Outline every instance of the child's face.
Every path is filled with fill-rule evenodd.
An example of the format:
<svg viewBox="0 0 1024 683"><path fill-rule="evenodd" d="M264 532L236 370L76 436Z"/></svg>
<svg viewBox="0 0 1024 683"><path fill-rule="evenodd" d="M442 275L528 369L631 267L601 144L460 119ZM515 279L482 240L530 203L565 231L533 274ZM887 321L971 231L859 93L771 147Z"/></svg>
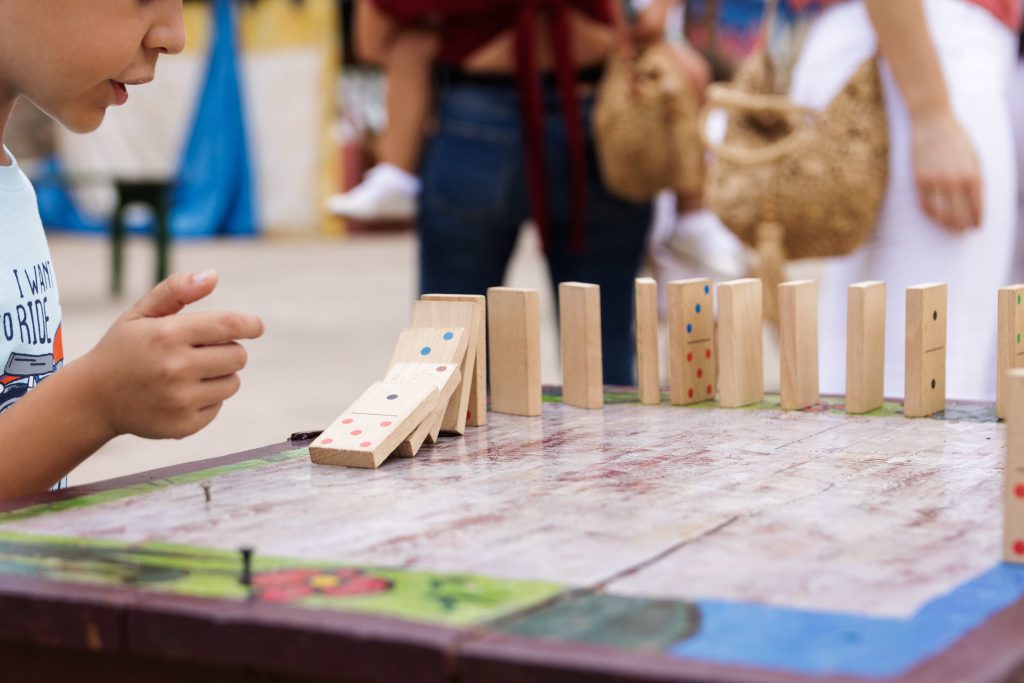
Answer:
<svg viewBox="0 0 1024 683"><path fill-rule="evenodd" d="M126 85L140 84L153 79L158 54L177 53L183 49L185 40L181 0L0 0L0 95L24 95L68 128L78 132L93 131L101 122L108 106L123 104L127 99Z"/></svg>

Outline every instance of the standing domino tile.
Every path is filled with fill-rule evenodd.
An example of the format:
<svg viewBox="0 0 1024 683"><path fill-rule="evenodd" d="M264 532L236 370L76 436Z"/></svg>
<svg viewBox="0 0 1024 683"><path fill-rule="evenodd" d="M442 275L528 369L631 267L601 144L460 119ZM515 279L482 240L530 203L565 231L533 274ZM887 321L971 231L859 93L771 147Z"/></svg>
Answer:
<svg viewBox="0 0 1024 683"><path fill-rule="evenodd" d="M996 413L999 418L1006 419L1007 394L1006 381L1006 373L1012 369L1024 367L1024 313L1024 285L1018 284L1007 287L1000 288L998 295L998 328Z"/></svg>
<svg viewBox="0 0 1024 683"><path fill-rule="evenodd" d="M782 283L778 286L779 306L779 339L781 380L780 403L782 410L801 410L820 401L819 380L818 329L818 299L816 282L811 280Z"/></svg>
<svg viewBox="0 0 1024 683"><path fill-rule="evenodd" d="M467 417L467 426L485 426L487 422L487 369L486 312L486 297L482 295L436 294L426 294L421 297L421 301L442 301L470 303L476 304L480 310L479 321L479 328L474 334L476 338L476 343L473 379L471 384ZM474 354L474 349L470 347L469 352Z"/></svg>
<svg viewBox="0 0 1024 683"><path fill-rule="evenodd" d="M390 368L384 382L390 383L435 385L439 392L438 407L414 430L412 434L397 447L394 454L401 457L414 457L425 441L435 443L438 437L445 412L445 408L458 387L461 377L457 364L418 363L396 363Z"/></svg>
<svg viewBox="0 0 1024 683"><path fill-rule="evenodd" d="M718 375L720 404L724 407L738 407L762 401L764 396L763 357L763 310L762 285L760 280L748 278L721 283L718 287L719 325L718 333L720 362Z"/></svg>
<svg viewBox="0 0 1024 683"><path fill-rule="evenodd" d="M658 317L657 284L653 278L636 278L635 283L636 336L636 355L638 382L638 393L641 403L649 405L659 404L661 400L658 336Z"/></svg>
<svg viewBox="0 0 1024 683"><path fill-rule="evenodd" d="M947 323L947 286L943 284L923 284L907 288L906 297L906 366L904 412L907 417L925 417L945 409L946 345Z"/></svg>
<svg viewBox="0 0 1024 683"><path fill-rule="evenodd" d="M540 416L542 407L542 396L540 352L539 295L537 290L497 287L488 289L487 304L491 397L491 410L496 412L528 416Z"/></svg>
<svg viewBox="0 0 1024 683"><path fill-rule="evenodd" d="M1010 369L1005 377L1007 394L1007 434L1005 468L1004 505L1004 558L1007 562L1024 563L1024 370Z"/></svg>
<svg viewBox="0 0 1024 683"><path fill-rule="evenodd" d="M429 385L377 382L372 385L309 446L312 463L365 468L376 468L415 430L439 403L439 393L436 387Z"/></svg>
<svg viewBox="0 0 1024 683"><path fill-rule="evenodd" d="M716 369L715 332L712 291L713 283L711 279L699 278L670 282L667 286L670 376L670 398L673 405L683 405L714 399L717 373Z"/></svg>
<svg viewBox="0 0 1024 683"><path fill-rule="evenodd" d="M482 311L478 305L470 302L440 301L419 301L414 304L412 320L412 327L434 327L443 326L462 327L465 331L467 345L466 356L452 362L459 362L462 379L454 397L447 407L442 426L442 431L459 435L465 434L470 396L475 370L477 336L482 328Z"/></svg>
<svg viewBox="0 0 1024 683"><path fill-rule="evenodd" d="M560 335L563 376L562 389L563 402L570 405L591 409L602 408L604 404L600 311L600 289L597 285L564 281L559 286Z"/></svg>
<svg viewBox="0 0 1024 683"><path fill-rule="evenodd" d="M881 407L884 401L885 304L886 289L884 281L866 281L850 285L848 289L846 382L846 412L854 414L866 413Z"/></svg>

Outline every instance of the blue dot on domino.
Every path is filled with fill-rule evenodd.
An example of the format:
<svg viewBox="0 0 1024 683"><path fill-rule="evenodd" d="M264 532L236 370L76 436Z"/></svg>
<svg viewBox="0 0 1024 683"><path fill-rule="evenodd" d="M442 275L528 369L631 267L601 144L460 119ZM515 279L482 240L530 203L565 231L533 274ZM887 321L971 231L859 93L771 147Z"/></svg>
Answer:
<svg viewBox="0 0 1024 683"><path fill-rule="evenodd" d="M686 326L686 329L687 333L692 333L692 324L688 323Z"/></svg>
<svg viewBox="0 0 1024 683"><path fill-rule="evenodd" d="M696 313L699 314L701 313L701 306L698 302L698 304L696 304Z"/></svg>
<svg viewBox="0 0 1024 683"><path fill-rule="evenodd" d="M710 290L709 285L705 285L704 288L704 292L705 294L709 294Z"/></svg>
<svg viewBox="0 0 1024 683"><path fill-rule="evenodd" d="M426 356L430 354L431 352L431 347L427 346L425 346L420 351L421 355Z"/></svg>
<svg viewBox="0 0 1024 683"><path fill-rule="evenodd" d="M451 341L454 337L454 333L449 331L450 332L446 332L443 336L444 341Z"/></svg>

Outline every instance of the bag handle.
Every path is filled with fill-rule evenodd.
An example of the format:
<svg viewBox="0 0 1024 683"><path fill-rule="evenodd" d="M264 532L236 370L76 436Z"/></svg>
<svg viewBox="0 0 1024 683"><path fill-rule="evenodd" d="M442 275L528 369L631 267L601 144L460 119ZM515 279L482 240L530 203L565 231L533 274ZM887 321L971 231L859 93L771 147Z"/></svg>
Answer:
<svg viewBox="0 0 1024 683"><path fill-rule="evenodd" d="M820 115L817 111L796 105L781 95L760 95L743 92L718 84L712 84L708 89L706 95L707 101L700 114L698 129L705 148L725 160L740 165L753 165L773 162L796 150L801 141L795 131L783 138L760 148L750 149L737 145L723 142L719 143L710 140L707 130L708 119L711 111L717 108L746 113L773 113L786 117L814 118Z"/></svg>

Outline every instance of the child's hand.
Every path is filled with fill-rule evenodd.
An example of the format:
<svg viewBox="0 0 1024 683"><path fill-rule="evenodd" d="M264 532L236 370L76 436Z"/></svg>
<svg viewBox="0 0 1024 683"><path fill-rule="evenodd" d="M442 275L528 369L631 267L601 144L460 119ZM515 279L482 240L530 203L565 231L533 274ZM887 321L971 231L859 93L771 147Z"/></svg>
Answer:
<svg viewBox="0 0 1024 683"><path fill-rule="evenodd" d="M258 338L263 332L263 324L257 316L233 312L179 313L185 306L206 297L217 285L216 272L208 271L201 274L175 274L160 284L125 313L82 361L88 363L92 385L97 388L95 409L100 419L106 422L112 436L129 433L148 438L182 438L200 430L214 419L224 401L236 393L240 385L238 373L246 364L246 350L234 340Z"/></svg>

